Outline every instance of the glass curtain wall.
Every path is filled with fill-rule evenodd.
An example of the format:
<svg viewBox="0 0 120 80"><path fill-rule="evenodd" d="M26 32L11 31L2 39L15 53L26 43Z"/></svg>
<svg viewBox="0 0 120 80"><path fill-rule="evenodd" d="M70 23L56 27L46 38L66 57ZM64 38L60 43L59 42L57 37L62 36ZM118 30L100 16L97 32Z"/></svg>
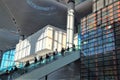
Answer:
<svg viewBox="0 0 120 80"><path fill-rule="evenodd" d="M3 54L1 65L1 69L9 67L13 65L14 65L14 59L15 53L15 49L7 51L4 53Z"/></svg>
<svg viewBox="0 0 120 80"><path fill-rule="evenodd" d="M119 67L120 61L120 55L119 57L120 51L120 31L120 1L118 1L106 7L101 9L94 13L85 17L81 20L81 41L82 39L81 46L82 50L81 59L81 70L80 68L81 76L81 80L120 80L120 65Z"/></svg>

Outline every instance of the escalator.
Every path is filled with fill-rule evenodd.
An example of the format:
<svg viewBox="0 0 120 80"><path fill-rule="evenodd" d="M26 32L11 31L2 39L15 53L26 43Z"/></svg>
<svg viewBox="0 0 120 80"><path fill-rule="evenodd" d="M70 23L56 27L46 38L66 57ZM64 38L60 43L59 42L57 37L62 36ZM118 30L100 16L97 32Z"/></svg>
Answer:
<svg viewBox="0 0 120 80"><path fill-rule="evenodd" d="M39 60L37 63L33 63L29 65L31 66L25 68L25 67L18 68L18 70L16 71L11 71L10 74L6 74L6 72L4 75L4 73L0 75L0 80L38 80L46 76L47 75L48 75L53 72L67 65L68 64L69 64L79 59L80 59L80 52L79 48L78 50L76 49L75 51L69 50L71 51L65 51L64 55L60 53L59 53L55 56L50 56L49 60L48 61L45 57L41 62Z"/></svg>
<svg viewBox="0 0 120 80"><path fill-rule="evenodd" d="M51 57L50 57L49 61L44 59L42 62L38 62L35 64L31 64L29 67L25 68L20 68L16 71L15 72L8 76L4 75L3 74L2 78L0 77L1 80L39 80L47 75L48 75L57 70L67 65L68 64L69 64L79 59L80 59L80 54L87 58L88 57L91 57L86 55L87 54L83 54L83 52L79 50L75 50L77 51L69 51L65 52L64 57L61 53L57 53L59 54L54 58L53 56ZM88 69L88 64L84 61L83 60L84 66L84 67L90 71L91 75L91 76L95 76L94 70L93 70L90 68ZM106 80L110 80L110 79L109 77L105 77ZM99 80L103 80L100 78L99 76ZM10 77L11 75L12 79L10 79Z"/></svg>
<svg viewBox="0 0 120 80"><path fill-rule="evenodd" d="M31 68L35 68L34 69L30 70L27 70L29 71L20 76L15 79L16 80L37 80L55 71L61 68L61 67L65 67L64 66L77 60L80 58L80 51L79 50L77 51L65 52L65 55L64 56L60 55L62 56L57 59L52 61L50 61L47 63L41 66L41 65L36 66L36 65Z"/></svg>

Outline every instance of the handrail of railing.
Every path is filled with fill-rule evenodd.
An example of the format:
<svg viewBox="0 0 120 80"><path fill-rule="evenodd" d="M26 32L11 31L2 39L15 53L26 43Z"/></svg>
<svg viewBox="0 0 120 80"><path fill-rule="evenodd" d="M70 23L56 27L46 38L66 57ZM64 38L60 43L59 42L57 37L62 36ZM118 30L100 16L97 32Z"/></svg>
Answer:
<svg viewBox="0 0 120 80"><path fill-rule="evenodd" d="M38 67L39 63L40 63L39 61L37 66L37 63L34 63L32 64L28 67L24 68L25 72L26 73L32 71L31 69L39 68ZM52 62L55 61L59 59L57 56L58 59L53 60L48 59L50 60L48 62L46 58L45 57L41 63L43 64L40 66L39 66L40 67L44 66L45 62L47 64L51 63L51 60ZM59 52L58 51L58 56L61 55L63 55ZM52 57L54 56L50 56L50 58ZM78 48L76 51L79 50ZM67 55L69 55L68 53ZM64 56L66 56L65 54ZM67 51L66 50L66 52L67 52ZM28 70L30 71L27 71Z"/></svg>
<svg viewBox="0 0 120 80"><path fill-rule="evenodd" d="M24 73L27 73L29 69L34 69L41 64L41 66L44 66L45 62L47 64L51 62L52 61L53 61L58 60L61 55L62 55L61 52L57 52L59 53L55 56L52 54L50 57L49 61L47 61L49 60L44 57L42 61L38 61L37 63L33 63L31 64L27 67L22 67L19 69L24 70ZM11 67L11 69L16 65L11 66L10 68L6 68L5 70L4 69L2 73L5 73L6 71L6 70L10 70ZM69 52L73 51L73 47L69 48L69 51L67 51L65 48L65 53L67 52ZM75 48L75 50L80 50L80 46L76 45ZM56 59L53 58L57 57L56 58ZM67 55L63 55L65 56ZM45 55L44 54L44 56L45 56ZM53 59L54 59L55 60L53 60Z"/></svg>

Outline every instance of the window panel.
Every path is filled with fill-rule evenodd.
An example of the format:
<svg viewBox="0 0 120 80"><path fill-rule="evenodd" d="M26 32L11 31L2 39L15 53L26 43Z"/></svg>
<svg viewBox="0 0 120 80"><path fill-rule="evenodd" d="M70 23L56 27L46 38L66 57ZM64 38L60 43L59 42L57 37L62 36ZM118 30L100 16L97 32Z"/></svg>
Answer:
<svg viewBox="0 0 120 80"><path fill-rule="evenodd" d="M4 53L3 54L1 65L1 70L3 68L7 68L8 67L12 65L10 64L14 62L14 58L15 50L10 50Z"/></svg>
<svg viewBox="0 0 120 80"><path fill-rule="evenodd" d="M47 30L47 36L50 38L52 38L53 34L53 29L49 27Z"/></svg>
<svg viewBox="0 0 120 80"><path fill-rule="evenodd" d="M109 78L115 80L119 80L120 79L114 77L119 77L119 75L117 73L118 70L116 71L112 69L117 69L118 65L117 64L117 60L119 59L118 54L116 58L116 52L119 48L120 50L119 33L119 26L120 24L118 23L119 19L119 11L116 9L119 9L118 4L117 2L114 3L117 3L116 8L113 8L113 5L109 5L105 8L102 9L96 12L97 14L97 18L100 18L96 20L98 20L99 21L101 17L102 15L102 23L104 24L98 24L100 25L96 26L96 31L98 32L94 32L94 29L92 29L88 30L83 28L87 28L83 26L83 20L81 20L82 22L81 29L83 29L82 31L86 30L86 31L88 35L87 37L84 31L84 34L81 34L82 44L81 46L83 51L84 55L81 55L82 64L80 65L84 64L83 68L81 65L81 73L84 77L80 78L82 79L86 79L86 76L88 76L87 80L96 80L101 79L106 80L106 77L111 77ZM92 20L90 16L85 17L90 20L87 21L87 27L88 27L94 28L90 26L92 25L91 19ZM83 69L84 66L87 66L88 69L86 71L84 70ZM109 2L114 0L105 0L103 1L108 1L108 4L112 2ZM94 71L96 71L93 75L89 75ZM84 56L88 55L89 57L87 58ZM95 60L93 61L91 63L91 60ZM101 10L102 10L102 14L101 15ZM113 25L113 21L115 22ZM89 63L84 63L87 62ZM102 0L98 0L100 1ZM114 19L113 17L114 15ZM104 57L105 56L107 57ZM111 62L112 61L114 62ZM93 66L94 65L96 66ZM95 79L92 79L93 78Z"/></svg>
<svg viewBox="0 0 120 80"><path fill-rule="evenodd" d="M62 43L62 32L59 32L59 36L58 39L59 37L58 41L61 45Z"/></svg>
<svg viewBox="0 0 120 80"><path fill-rule="evenodd" d="M52 39L48 38L46 38L46 44L47 42L46 48L50 49L51 51L52 49Z"/></svg>
<svg viewBox="0 0 120 80"><path fill-rule="evenodd" d="M55 31L55 39L57 42L58 38L58 31Z"/></svg>
<svg viewBox="0 0 120 80"><path fill-rule="evenodd" d="M54 41L54 50L59 48L58 47L58 45L57 47L58 43L57 41Z"/></svg>
<svg viewBox="0 0 120 80"><path fill-rule="evenodd" d="M67 35L63 34L63 42L62 42L65 47L66 45L66 36Z"/></svg>

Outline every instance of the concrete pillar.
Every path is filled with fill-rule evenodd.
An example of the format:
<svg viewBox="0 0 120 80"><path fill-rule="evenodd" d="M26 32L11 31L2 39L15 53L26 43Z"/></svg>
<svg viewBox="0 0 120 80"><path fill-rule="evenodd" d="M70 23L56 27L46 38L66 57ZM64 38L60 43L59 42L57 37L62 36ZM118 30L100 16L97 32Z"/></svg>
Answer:
<svg viewBox="0 0 120 80"><path fill-rule="evenodd" d="M72 46L74 42L74 16L75 8L74 10L75 6L75 1L73 0L69 0L68 3L68 8L67 21L67 47L70 46L68 47L72 47Z"/></svg>

